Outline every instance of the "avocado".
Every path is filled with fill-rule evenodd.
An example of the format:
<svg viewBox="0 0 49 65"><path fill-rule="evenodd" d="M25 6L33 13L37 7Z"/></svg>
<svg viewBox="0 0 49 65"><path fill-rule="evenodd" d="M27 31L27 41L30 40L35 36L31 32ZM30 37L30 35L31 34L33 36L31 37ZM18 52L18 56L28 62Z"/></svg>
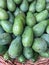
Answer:
<svg viewBox="0 0 49 65"><path fill-rule="evenodd" d="M23 51L23 55L24 55L26 59L31 59L33 56L33 52L32 48L28 47L24 47Z"/></svg>
<svg viewBox="0 0 49 65"><path fill-rule="evenodd" d="M22 56L18 57L18 61L22 63L24 63L26 61L26 57L25 59L24 55L20 55Z"/></svg>
<svg viewBox="0 0 49 65"><path fill-rule="evenodd" d="M15 11L16 7L16 5L13 0L7 0L7 6L8 10L12 12Z"/></svg>
<svg viewBox="0 0 49 65"><path fill-rule="evenodd" d="M33 33L32 28L31 28L28 26L26 26L24 31L22 35L22 43L24 47L31 47L33 42Z"/></svg>
<svg viewBox="0 0 49 65"><path fill-rule="evenodd" d="M8 51L10 57L12 58L16 58L20 56L22 52L22 47L21 38L22 37L18 36L11 42L11 46L10 44Z"/></svg>
<svg viewBox="0 0 49 65"><path fill-rule="evenodd" d="M1 34L0 35L0 45L6 45L11 43L11 37L9 33L3 33Z"/></svg>
<svg viewBox="0 0 49 65"><path fill-rule="evenodd" d="M34 42L32 46L32 48L34 51L39 53L44 52L47 50L47 44L45 40L41 38L35 38Z"/></svg>

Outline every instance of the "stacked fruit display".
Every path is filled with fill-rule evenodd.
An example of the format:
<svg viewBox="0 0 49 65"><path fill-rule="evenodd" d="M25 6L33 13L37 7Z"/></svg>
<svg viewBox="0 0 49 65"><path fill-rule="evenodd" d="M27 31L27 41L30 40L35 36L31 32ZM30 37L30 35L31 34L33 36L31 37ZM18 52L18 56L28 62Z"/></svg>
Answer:
<svg viewBox="0 0 49 65"><path fill-rule="evenodd" d="M17 59L18 61L23 63L24 62L28 59L34 61L36 61L39 55L43 57L44 57L48 58L49 56L49 0L0 0L0 55L4 55L3 56L5 60L12 59Z"/></svg>

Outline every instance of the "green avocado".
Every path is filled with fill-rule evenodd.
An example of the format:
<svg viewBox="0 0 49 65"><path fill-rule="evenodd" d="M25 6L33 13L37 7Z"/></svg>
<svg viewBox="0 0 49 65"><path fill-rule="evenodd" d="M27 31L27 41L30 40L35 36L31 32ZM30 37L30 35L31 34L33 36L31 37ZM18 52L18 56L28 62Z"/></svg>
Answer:
<svg viewBox="0 0 49 65"><path fill-rule="evenodd" d="M36 23L36 19L34 15L34 14L31 13L33 12L28 12L26 18L26 24L31 27L33 27Z"/></svg>
<svg viewBox="0 0 49 65"><path fill-rule="evenodd" d="M10 44L8 52L10 57L13 58L19 57L22 53L22 47L21 38L22 37L18 36L11 42L11 46Z"/></svg>
<svg viewBox="0 0 49 65"><path fill-rule="evenodd" d="M47 26L47 22L48 24L47 20L43 20L45 21L42 21L34 26L33 27L33 31L35 36L38 37L40 36L44 33Z"/></svg>
<svg viewBox="0 0 49 65"><path fill-rule="evenodd" d="M33 14L36 10L36 1L35 1L31 3L29 7L29 12L30 10Z"/></svg>
<svg viewBox="0 0 49 65"><path fill-rule="evenodd" d="M0 8L0 20L7 20L9 16L8 15L8 14L4 9Z"/></svg>
<svg viewBox="0 0 49 65"><path fill-rule="evenodd" d="M3 33L1 34L0 35L0 45L6 45L11 43L11 37L9 33Z"/></svg>
<svg viewBox="0 0 49 65"><path fill-rule="evenodd" d="M40 37L45 40L47 43L48 48L49 46L49 34L45 34L47 33L44 34Z"/></svg>
<svg viewBox="0 0 49 65"><path fill-rule="evenodd" d="M20 8L23 12L27 12L29 8L29 5L27 0L23 0L23 1L20 6Z"/></svg>
<svg viewBox="0 0 49 65"><path fill-rule="evenodd" d="M33 42L33 33L32 28L31 28L27 26L24 31L22 35L22 43L24 47L31 47L31 46Z"/></svg>
<svg viewBox="0 0 49 65"><path fill-rule="evenodd" d="M1 22L1 26L3 27L4 31L6 31L8 33L12 33L13 24L12 26L11 22L7 21L8 20L4 20L2 21Z"/></svg>
<svg viewBox="0 0 49 65"><path fill-rule="evenodd" d="M22 56L18 57L18 61L22 63L24 63L26 61L26 57L25 59L24 55L20 55Z"/></svg>
<svg viewBox="0 0 49 65"><path fill-rule="evenodd" d="M16 5L13 0L7 0L7 6L8 10L12 12L15 11L16 7Z"/></svg>
<svg viewBox="0 0 49 65"><path fill-rule="evenodd" d="M32 48L28 47L26 47L23 49L23 53L25 57L25 58L30 59L33 57L33 52Z"/></svg>
<svg viewBox="0 0 49 65"><path fill-rule="evenodd" d="M23 25L21 18L19 18L15 17L15 19L13 27L13 33L15 36L20 35L22 34L24 26Z"/></svg>
<svg viewBox="0 0 49 65"><path fill-rule="evenodd" d="M39 53L44 52L47 50L47 44L45 40L41 38L36 38L34 41L33 46L32 44L32 48L34 51Z"/></svg>
<svg viewBox="0 0 49 65"><path fill-rule="evenodd" d="M45 58L49 58L49 49L45 52L39 53L40 55L41 56Z"/></svg>
<svg viewBox="0 0 49 65"><path fill-rule="evenodd" d="M7 0L0 0L0 8L6 9L7 7Z"/></svg>
<svg viewBox="0 0 49 65"><path fill-rule="evenodd" d="M46 0L37 0L36 7L36 11L39 12L43 11L45 8L46 4Z"/></svg>
<svg viewBox="0 0 49 65"><path fill-rule="evenodd" d="M48 18L48 11L47 10L43 10L43 11L37 14L36 17L37 22L40 22Z"/></svg>

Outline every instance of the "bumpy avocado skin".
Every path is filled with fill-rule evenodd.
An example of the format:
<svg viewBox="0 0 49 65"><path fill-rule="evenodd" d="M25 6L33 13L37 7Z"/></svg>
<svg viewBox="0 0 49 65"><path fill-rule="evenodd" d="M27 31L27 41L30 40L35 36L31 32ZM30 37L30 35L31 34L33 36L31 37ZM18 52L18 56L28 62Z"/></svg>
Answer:
<svg viewBox="0 0 49 65"><path fill-rule="evenodd" d="M11 43L11 37L9 33L3 33L1 34L0 35L0 45L7 45Z"/></svg>
<svg viewBox="0 0 49 65"><path fill-rule="evenodd" d="M25 58L30 59L33 57L33 52L32 48L26 47L23 49L23 53L25 57Z"/></svg>
<svg viewBox="0 0 49 65"><path fill-rule="evenodd" d="M36 38L34 41L34 42L32 47L34 51L39 53L43 52L47 50L47 45L46 41L41 38Z"/></svg>
<svg viewBox="0 0 49 65"><path fill-rule="evenodd" d="M31 28L27 26L24 31L22 35L22 43L24 47L31 47L31 46L33 42L33 33L32 28Z"/></svg>
<svg viewBox="0 0 49 65"><path fill-rule="evenodd" d="M8 14L4 9L0 8L0 20L7 20L9 16L8 15Z"/></svg>
<svg viewBox="0 0 49 65"><path fill-rule="evenodd" d="M20 56L22 52L22 46L21 41L21 37L17 36L19 37L15 37L17 38L12 41L8 51L9 55L11 58L15 58Z"/></svg>

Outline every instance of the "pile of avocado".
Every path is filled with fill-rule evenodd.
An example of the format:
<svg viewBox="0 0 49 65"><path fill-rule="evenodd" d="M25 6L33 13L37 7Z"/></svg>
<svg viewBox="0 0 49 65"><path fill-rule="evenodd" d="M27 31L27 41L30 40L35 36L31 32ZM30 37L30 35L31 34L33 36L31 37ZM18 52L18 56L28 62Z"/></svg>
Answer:
<svg viewBox="0 0 49 65"><path fill-rule="evenodd" d="M41 56L47 58L49 58L49 0L0 0L0 55L4 55L3 56L5 60L17 59L18 61L23 63L24 62L27 60L29 60L36 61L40 55Z"/></svg>

